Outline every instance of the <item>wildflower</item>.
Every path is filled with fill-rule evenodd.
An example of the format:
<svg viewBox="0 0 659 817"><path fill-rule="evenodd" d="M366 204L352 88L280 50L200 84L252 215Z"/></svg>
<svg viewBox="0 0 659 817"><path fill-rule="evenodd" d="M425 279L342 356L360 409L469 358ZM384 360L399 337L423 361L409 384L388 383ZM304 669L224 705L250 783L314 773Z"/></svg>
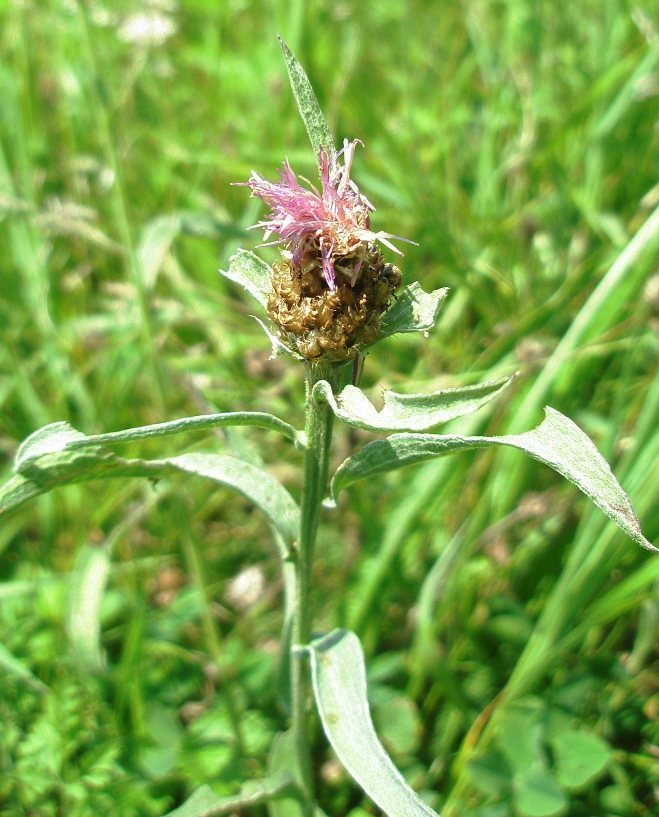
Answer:
<svg viewBox="0 0 659 817"><path fill-rule="evenodd" d="M401 279L398 268L385 263L377 242L402 256L390 239L406 240L387 232L371 230L370 213L375 209L350 177L355 149L360 140L345 141L342 150L330 155L321 149L319 157L321 190L302 177L303 185L286 160L282 166L279 182L270 182L253 171L247 184L253 194L270 206L270 213L255 226L265 230L265 245L279 245L282 249L283 261L273 267L273 292L268 304L268 313L282 331L285 340L305 358L325 357L332 360L344 360L356 357L359 347L373 342L379 335L380 317L388 307Z"/></svg>

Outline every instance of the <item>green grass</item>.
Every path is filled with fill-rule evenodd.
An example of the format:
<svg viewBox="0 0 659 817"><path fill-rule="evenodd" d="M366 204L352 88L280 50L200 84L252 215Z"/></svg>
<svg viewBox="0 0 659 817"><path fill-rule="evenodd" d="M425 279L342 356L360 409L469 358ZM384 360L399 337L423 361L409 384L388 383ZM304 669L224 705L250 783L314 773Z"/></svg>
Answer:
<svg viewBox="0 0 659 817"><path fill-rule="evenodd" d="M0 463L7 474L18 441L44 423L65 419L88 434L214 410L266 410L302 425L302 371L291 362L268 359L269 347L240 291L216 274L238 246L253 247L259 236L244 230L259 217L257 203L229 182L245 180L253 167L271 179L285 154L302 174L312 176L315 163L291 97L275 34L280 33L305 65L337 139L361 137L354 175L377 208L374 224L420 243L405 250L404 280L453 290L433 336L388 339L367 358L364 386L415 391L522 371L513 389L492 408L453 426L472 433L520 432L537 424L547 403L573 418L594 438L628 492L651 542L657 539L658 400L656 327L657 204L656 72L659 50L649 2L509 3L485 2L183 2L171 5L176 31L165 44L146 48L120 39L120 27L141 3L0 2ZM509 736L534 733L539 762L549 770L570 815L650 815L656 805L656 676L652 671L659 566L555 475L513 453L486 452L447 459L356 486L324 522L318 549L317 629L349 624L366 644L375 717L389 750L412 784L446 813L500 817L531 813L520 793L528 781ZM199 482L162 485L101 483L62 489L33 503L0 526L0 815L163 814L203 782L227 794L264 769L270 737L284 723L273 686L282 591L267 528L246 504ZM236 451L264 462L295 491L299 488L301 458L268 432L231 430L168 439L165 450ZM607 746L607 764L580 788L561 778L557 723L596 736ZM330 814L359 816L366 802L335 769L320 737L316 747L323 807ZM263 569L264 591L247 611L230 591L232 578L254 564ZM337 464L367 436L339 428L334 448Z"/></svg>

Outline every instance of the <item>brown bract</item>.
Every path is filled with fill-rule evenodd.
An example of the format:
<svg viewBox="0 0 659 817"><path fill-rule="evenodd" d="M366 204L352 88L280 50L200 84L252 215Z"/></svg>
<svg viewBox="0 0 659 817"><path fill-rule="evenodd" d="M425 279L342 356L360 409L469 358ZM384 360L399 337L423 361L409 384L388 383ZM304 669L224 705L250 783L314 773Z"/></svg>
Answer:
<svg viewBox="0 0 659 817"><path fill-rule="evenodd" d="M323 273L321 260L316 253L307 253L297 265L288 257L273 267L273 290L267 305L269 315L281 330L282 340L309 360L320 358L338 362L355 358L360 348L374 342L379 337L381 316L388 309L401 282L401 274L398 268L385 262L375 246L371 245L355 255L335 258L337 287L329 289Z"/></svg>

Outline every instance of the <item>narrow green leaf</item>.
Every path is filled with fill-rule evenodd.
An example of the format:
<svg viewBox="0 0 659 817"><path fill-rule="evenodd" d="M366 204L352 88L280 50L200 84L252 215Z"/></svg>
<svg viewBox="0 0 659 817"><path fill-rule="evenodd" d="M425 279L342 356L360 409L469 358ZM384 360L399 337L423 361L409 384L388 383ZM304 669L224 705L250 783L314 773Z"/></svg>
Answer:
<svg viewBox="0 0 659 817"><path fill-rule="evenodd" d="M519 449L552 468L574 484L626 533L639 544L648 549L659 552L643 535L639 522L629 499L613 475L609 466L588 437L569 419L547 406L545 419L536 429L520 434L495 437L419 434L394 434L385 440L369 443L354 456L344 461L337 470L332 480L332 498L351 483L376 474L459 451L491 446L507 446Z"/></svg>
<svg viewBox="0 0 659 817"><path fill-rule="evenodd" d="M314 396L328 403L336 416L349 425L372 431L422 431L475 411L501 393L514 380L513 376L477 385L446 389L431 393L407 395L385 390L383 394L384 406L379 412L359 388L348 385L335 397L328 381L319 381L314 387Z"/></svg>
<svg viewBox="0 0 659 817"><path fill-rule="evenodd" d="M439 311L448 293L448 288L442 288L426 293L417 281L403 288L395 302L383 317L379 340L398 333L426 332L431 330L435 325Z"/></svg>
<svg viewBox="0 0 659 817"><path fill-rule="evenodd" d="M301 65L281 37L278 37L282 49L292 91L309 138L317 161L322 148L329 157L335 152L334 142L328 125L306 73Z"/></svg>
<svg viewBox="0 0 659 817"><path fill-rule="evenodd" d="M272 291L272 270L265 262L253 253L240 248L235 255L231 257L228 270L220 270L220 273L230 280L240 285L257 300L263 309L267 309L267 303Z"/></svg>
<svg viewBox="0 0 659 817"><path fill-rule="evenodd" d="M221 814L230 813L283 797L290 797L296 793L296 787L292 777L283 771L270 777L260 780L245 782L238 794L221 798L208 786L203 786L196 790L183 805L168 813L165 817L214 817Z"/></svg>
<svg viewBox="0 0 659 817"><path fill-rule="evenodd" d="M170 435L191 431L234 426L251 426L277 431L295 442L297 446L301 446L300 437L297 431L289 424L272 415L262 412L227 412L181 418L171 421L94 435L84 435L65 422L56 422L37 430L20 444L15 457L14 470L19 473L23 473L31 462L46 454L52 454L66 450L94 449L100 451L100 446Z"/></svg>
<svg viewBox="0 0 659 817"><path fill-rule="evenodd" d="M148 290L152 290L155 285L160 270L174 240L180 232L182 227L182 220L180 214L176 213L156 217L145 225L141 233L137 248L137 256L140 272L144 285Z"/></svg>
<svg viewBox="0 0 659 817"><path fill-rule="evenodd" d="M337 630L312 642L310 646L313 692L325 733L338 758L353 778L380 809L391 817L437 817L434 813L409 786L396 768L377 737L370 715L367 698L366 677L363 654L359 640L355 634L346 630Z"/></svg>
<svg viewBox="0 0 659 817"><path fill-rule="evenodd" d="M288 548L299 534L299 508L285 488L272 476L258 467L231 456L215 454L192 453L156 460L122 458L100 445L99 441L104 435L97 435L89 446L80 445L83 436L65 424L52 424L33 435L35 445L30 445L30 437L22 446L17 457L17 466L21 471L0 487L0 515L15 509L31 498L61 485L106 478L143 476L153 478L165 477L181 471L211 479L239 492L252 502L268 517ZM66 443L71 439L78 447L71 447ZM48 440L48 429L52 429L52 441Z"/></svg>

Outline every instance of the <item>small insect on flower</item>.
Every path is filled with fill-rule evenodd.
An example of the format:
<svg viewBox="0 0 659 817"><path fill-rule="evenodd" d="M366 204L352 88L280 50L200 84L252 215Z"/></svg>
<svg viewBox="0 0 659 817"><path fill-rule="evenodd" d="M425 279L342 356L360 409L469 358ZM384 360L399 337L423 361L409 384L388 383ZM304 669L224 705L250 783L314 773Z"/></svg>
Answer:
<svg viewBox="0 0 659 817"><path fill-rule="evenodd" d="M308 186L303 186L286 160L280 169L280 182L269 182L254 171L247 183L252 193L271 208L265 219L253 226L264 228L266 245L280 245L284 259L273 267L273 289L267 305L269 315L281 330L282 338L305 358L323 357L337 361L355 358L360 347L373 342L379 335L380 317L389 306L402 278L399 268L385 262L378 247L378 243L401 255L390 239L407 240L383 231L376 232L371 229L370 215L374 208L349 176L358 140L345 141L341 150L331 156L321 149L319 156L321 190L303 178Z"/></svg>

